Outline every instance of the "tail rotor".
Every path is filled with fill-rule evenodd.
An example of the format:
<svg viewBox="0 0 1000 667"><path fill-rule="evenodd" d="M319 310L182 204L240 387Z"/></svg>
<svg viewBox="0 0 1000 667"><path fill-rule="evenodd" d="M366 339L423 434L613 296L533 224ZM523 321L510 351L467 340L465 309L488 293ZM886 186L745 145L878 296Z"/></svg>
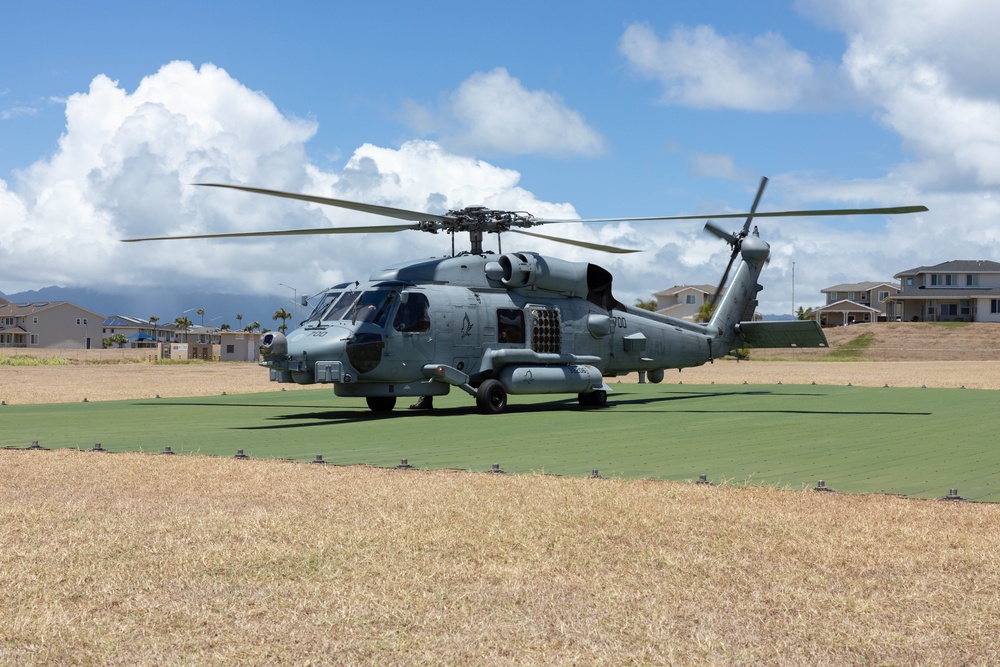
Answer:
<svg viewBox="0 0 1000 667"><path fill-rule="evenodd" d="M763 193L768 181L767 177L763 177L760 184L753 204L741 231L727 232L711 220L705 223L705 230L714 235L726 241L732 248L731 256L722 278L716 289L711 302L714 307L728 279L729 274L737 256L741 250L743 241L749 233L750 226Z"/></svg>

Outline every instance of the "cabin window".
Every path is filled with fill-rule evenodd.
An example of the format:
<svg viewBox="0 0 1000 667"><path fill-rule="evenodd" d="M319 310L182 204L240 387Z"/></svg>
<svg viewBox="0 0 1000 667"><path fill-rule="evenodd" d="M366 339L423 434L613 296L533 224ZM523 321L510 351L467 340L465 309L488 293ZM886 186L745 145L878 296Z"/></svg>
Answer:
<svg viewBox="0 0 1000 667"><path fill-rule="evenodd" d="M404 301L400 306L393 321L393 327L396 331L407 332L426 332L430 330L429 302L425 294L414 292L407 292Z"/></svg>
<svg viewBox="0 0 1000 667"><path fill-rule="evenodd" d="M525 331L524 312L518 309L497 309L498 335L498 343L521 344L525 344Z"/></svg>
<svg viewBox="0 0 1000 667"><path fill-rule="evenodd" d="M960 303L960 313L963 315L970 315L970 300L962 300Z"/></svg>
<svg viewBox="0 0 1000 667"><path fill-rule="evenodd" d="M691 294L690 294L686 296L686 304L692 305L696 303L696 299L695 295Z"/></svg>
<svg viewBox="0 0 1000 667"><path fill-rule="evenodd" d="M233 344L227 344L226 349L227 354L234 354L235 352L235 345Z"/></svg>
<svg viewBox="0 0 1000 667"><path fill-rule="evenodd" d="M879 291L878 294L878 301L881 302L885 301L888 297L889 295L889 291Z"/></svg>
<svg viewBox="0 0 1000 667"><path fill-rule="evenodd" d="M966 277L966 283L965 281L966 286L979 286L979 274L967 274Z"/></svg>

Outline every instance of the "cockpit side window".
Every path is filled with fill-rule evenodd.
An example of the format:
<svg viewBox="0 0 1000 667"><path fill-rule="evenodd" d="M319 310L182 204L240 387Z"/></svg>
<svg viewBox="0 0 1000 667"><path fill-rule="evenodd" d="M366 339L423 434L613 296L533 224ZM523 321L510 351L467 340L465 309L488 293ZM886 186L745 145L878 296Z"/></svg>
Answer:
<svg viewBox="0 0 1000 667"><path fill-rule="evenodd" d="M353 322L363 322L375 324L381 327L385 326L390 308L390 306L395 302L396 291L367 291L362 293L342 319L349 319Z"/></svg>
<svg viewBox="0 0 1000 667"><path fill-rule="evenodd" d="M407 292L405 301L398 310L393 322L393 327L396 331L418 333L430 331L429 301L424 294L416 292Z"/></svg>
<svg viewBox="0 0 1000 667"><path fill-rule="evenodd" d="M497 330L499 343L506 343L521 344L525 343L525 327L524 312L519 309L497 309Z"/></svg>

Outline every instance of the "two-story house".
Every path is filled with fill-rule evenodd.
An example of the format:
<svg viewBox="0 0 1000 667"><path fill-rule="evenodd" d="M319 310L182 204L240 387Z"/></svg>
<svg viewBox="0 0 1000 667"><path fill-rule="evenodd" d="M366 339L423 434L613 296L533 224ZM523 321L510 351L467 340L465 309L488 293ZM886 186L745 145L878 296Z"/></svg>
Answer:
<svg viewBox="0 0 1000 667"><path fill-rule="evenodd" d="M653 294L657 301L657 313L680 319L694 320L703 304L712 300L716 289L716 285L686 285L676 286Z"/></svg>
<svg viewBox="0 0 1000 667"><path fill-rule="evenodd" d="M1000 263L986 260L954 260L931 266L919 267L898 273L895 277L901 279L902 288L899 293L889 298L887 305L891 319L906 321L975 321L1000 322Z"/></svg>
<svg viewBox="0 0 1000 667"><path fill-rule="evenodd" d="M14 303L0 299L0 347L33 347L75 349L101 348L103 316L66 301Z"/></svg>
<svg viewBox="0 0 1000 667"><path fill-rule="evenodd" d="M824 326L835 326L856 323L877 321L881 319L895 319L889 317L887 311L887 300L900 291L899 284L891 282L877 282L868 281L864 282L841 284L826 288L820 291L826 296L826 304L813 310L814 317Z"/></svg>

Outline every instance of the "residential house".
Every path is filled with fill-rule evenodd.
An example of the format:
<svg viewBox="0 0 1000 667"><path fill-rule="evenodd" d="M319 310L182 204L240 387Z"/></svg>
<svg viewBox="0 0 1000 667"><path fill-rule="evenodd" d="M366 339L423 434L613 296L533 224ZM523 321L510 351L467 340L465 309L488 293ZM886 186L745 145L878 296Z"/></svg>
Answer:
<svg viewBox="0 0 1000 667"><path fill-rule="evenodd" d="M840 284L820 290L826 297L826 304L813 310L813 315L823 326L834 326L891 319L887 312L887 300L900 291L899 284L891 282L865 282Z"/></svg>
<svg viewBox="0 0 1000 667"><path fill-rule="evenodd" d="M1000 263L986 260L954 260L931 266L923 266L898 273L895 277L901 279L902 289L886 301L890 318L905 321L967 321L1000 322Z"/></svg>
<svg viewBox="0 0 1000 667"><path fill-rule="evenodd" d="M152 323L142 319L118 315L106 318L102 323L103 337L108 338L121 333L128 341L126 345L131 348L144 347L155 347L158 341L157 337L166 334Z"/></svg>
<svg viewBox="0 0 1000 667"><path fill-rule="evenodd" d="M66 301L14 303L0 299L0 347L29 347L73 349L101 348L103 316Z"/></svg>
<svg viewBox="0 0 1000 667"><path fill-rule="evenodd" d="M712 301L716 290L716 285L684 285L670 288L653 294L657 301L657 313L671 317L693 321L704 303Z"/></svg>

